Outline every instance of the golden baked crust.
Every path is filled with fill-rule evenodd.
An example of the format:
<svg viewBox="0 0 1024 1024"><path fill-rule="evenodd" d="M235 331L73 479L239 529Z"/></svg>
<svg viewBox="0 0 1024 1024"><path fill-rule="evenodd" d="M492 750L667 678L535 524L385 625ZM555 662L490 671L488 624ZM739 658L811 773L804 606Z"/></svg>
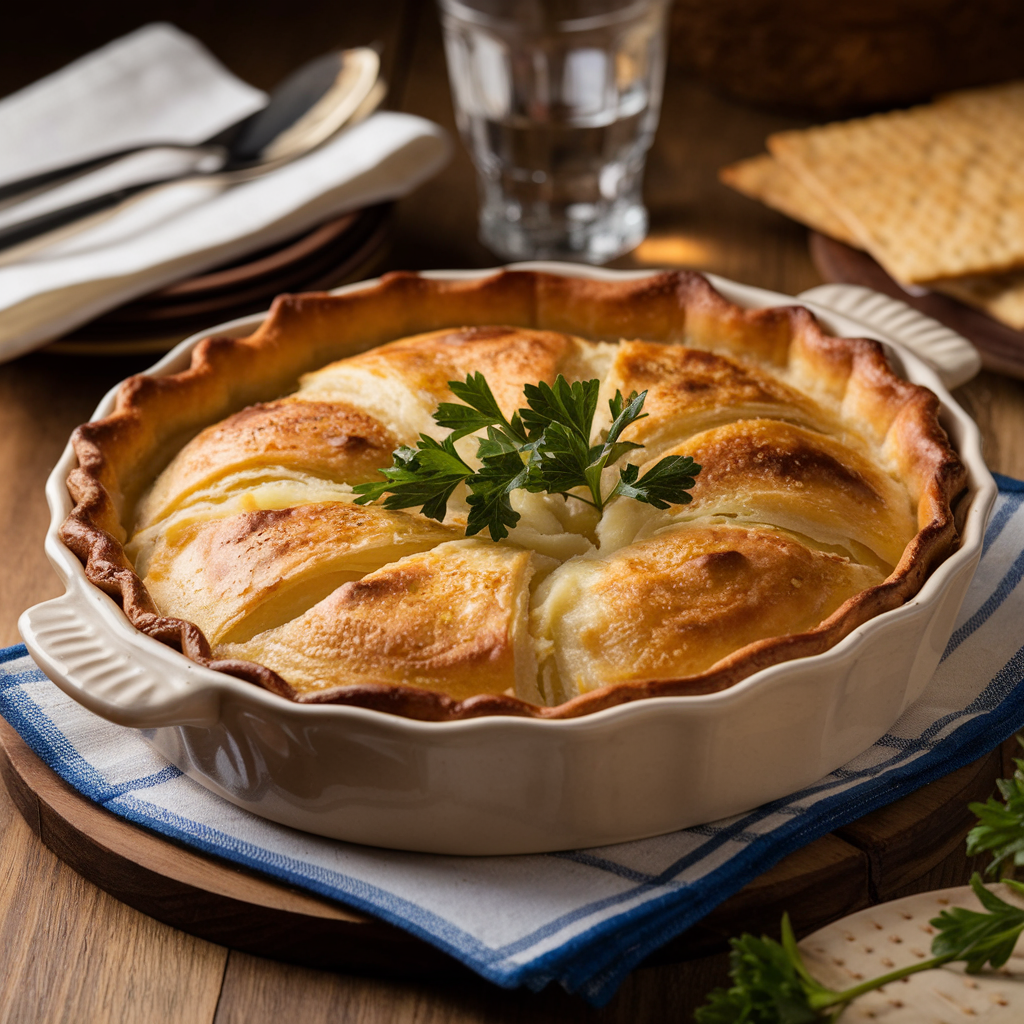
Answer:
<svg viewBox="0 0 1024 1024"><path fill-rule="evenodd" d="M165 378L133 377L121 388L113 414L75 431L79 467L68 477L75 508L61 530L92 582L119 599L132 624L198 661L302 701L350 703L435 721L498 713L564 719L646 696L715 692L772 663L824 651L868 618L907 601L957 541L951 504L964 487L965 471L940 428L936 396L893 375L877 342L832 338L799 306L746 312L723 299L697 273L664 274L634 282L600 282L529 272L504 272L477 281L436 281L401 273L347 296L283 296L250 338L209 338L196 346L189 369ZM600 377L606 392L649 389L645 418L630 428L643 462L676 451L704 465L690 504L658 512L623 498L611 504L600 523L568 521L563 499L517 493L524 519L507 544L459 538L458 502L444 526L412 514L351 506L351 487L390 462L391 448L437 430L430 413L450 395L445 382L482 369L507 413L520 404L523 382Z"/></svg>
<svg viewBox="0 0 1024 1024"><path fill-rule="evenodd" d="M545 703L556 704L609 683L633 682L639 679L696 678L742 649L745 657L754 644L814 629L853 596L882 582L884 573L839 555L816 550L781 531L737 527L703 520L687 523L615 551L606 558L574 558L556 569L542 585L535 611L535 633L542 645L540 691Z"/></svg>
<svg viewBox="0 0 1024 1024"><path fill-rule="evenodd" d="M344 583L356 581L406 556L428 550L460 536L459 531L420 517L333 501L271 509L259 509L218 518L188 518L159 533L148 550L141 550L134 562L155 602L196 623L212 644L244 641L264 630L302 614Z"/></svg>
<svg viewBox="0 0 1024 1024"><path fill-rule="evenodd" d="M345 695L346 688L368 682L378 685L426 686L458 701L480 694L516 691L517 674L534 675L533 659L522 656L528 628L529 588L533 558L529 551L467 537L405 557L338 588L306 612L243 643L223 645L225 656L260 662L288 680L284 695L310 702L330 701Z"/></svg>

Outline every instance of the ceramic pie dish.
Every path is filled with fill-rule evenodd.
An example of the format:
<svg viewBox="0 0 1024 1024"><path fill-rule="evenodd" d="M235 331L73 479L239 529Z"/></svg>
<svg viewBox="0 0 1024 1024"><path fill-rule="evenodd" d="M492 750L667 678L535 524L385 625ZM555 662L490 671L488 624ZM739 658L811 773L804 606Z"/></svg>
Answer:
<svg viewBox="0 0 1024 1024"><path fill-rule="evenodd" d="M410 849L463 853L510 853L597 845L651 835L735 813L793 791L842 764L879 737L923 688L940 656L977 559L994 486L979 456L977 431L928 368L909 355L895 350L892 357L910 380L931 387L943 400L943 423L969 472L968 492L958 505L962 541L906 603L851 626L831 649L757 670L720 692L675 697L648 690L639 701L599 705L583 717L551 721L501 715L422 722L381 713L377 707L290 704L250 683L196 663L133 629L117 604L87 582L81 566L51 530L47 551L68 586L68 595L27 612L21 627L30 650L51 677L94 711L121 723L152 730L151 741L189 774L234 802L283 823L339 838ZM781 305L787 298L715 280L725 298L749 308ZM49 485L55 525L71 510L62 481L75 462L68 451ZM188 344L153 369L159 378L188 365ZM863 335L863 326L840 316L823 317L834 334ZM754 780L738 767L737 748L769 767ZM478 323L513 319L490 310L472 314ZM226 326L235 337L250 333L252 319ZM617 274L570 269L563 276L612 277ZM114 406L111 394L96 413L102 416ZM432 275L463 280L483 275ZM360 285L365 300L375 285Z"/></svg>

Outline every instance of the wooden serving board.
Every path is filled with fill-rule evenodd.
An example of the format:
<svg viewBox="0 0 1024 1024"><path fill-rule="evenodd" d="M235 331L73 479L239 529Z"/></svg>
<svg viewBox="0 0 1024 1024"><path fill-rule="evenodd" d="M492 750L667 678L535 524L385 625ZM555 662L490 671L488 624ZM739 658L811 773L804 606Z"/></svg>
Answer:
<svg viewBox="0 0 1024 1024"><path fill-rule="evenodd" d="M16 732L0 717L0 773L16 807L43 843L85 878L127 904L159 920L210 941L236 949L310 967L414 977L463 976L468 970L445 954L399 929L321 897L298 891L212 857L202 855L116 817L69 787L33 754ZM856 910L907 893L966 882L973 867L964 857L964 837L973 820L965 805L992 794L995 780L1008 772L1010 755L997 748L980 760L789 855L651 957L650 963L671 963L719 954L740 931L775 932L783 909L789 911L799 934L807 933Z"/></svg>
<svg viewBox="0 0 1024 1024"><path fill-rule="evenodd" d="M984 368L1024 380L1024 332L1016 330L948 296L931 292L922 296L913 296L900 287L870 255L822 234L810 232L810 251L816 267L826 281L861 285L868 287L902 301L944 324L975 344L979 350Z"/></svg>

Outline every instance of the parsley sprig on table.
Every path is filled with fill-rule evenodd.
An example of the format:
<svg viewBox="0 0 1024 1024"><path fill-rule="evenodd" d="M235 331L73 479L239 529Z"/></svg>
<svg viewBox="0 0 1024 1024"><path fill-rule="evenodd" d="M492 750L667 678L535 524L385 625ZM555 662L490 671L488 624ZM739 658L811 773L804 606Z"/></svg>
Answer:
<svg viewBox="0 0 1024 1024"><path fill-rule="evenodd" d="M701 467L685 456L666 456L641 476L637 465L622 466L617 483L605 493L602 489L602 473L626 454L644 446L619 439L627 426L648 415L642 412L647 392L632 393L625 399L619 391L609 402L611 424L595 445L590 442L600 387L599 380L569 382L560 374L552 385L543 382L524 386L526 405L506 420L484 376L478 372L448 384L459 403L442 402L433 416L438 425L451 431L441 442L422 433L416 447L402 446L393 453L393 466L381 470L385 480L356 485L358 505L384 498L385 509L421 508L425 516L443 521L452 492L464 481L469 491L466 535L476 534L487 528L493 541L505 538L521 517L511 505L511 493L518 489L556 494L584 502L601 511L613 497L624 496L662 508L691 502L689 492ZM459 438L483 430L476 449L480 467L470 466L454 447Z"/></svg>
<svg viewBox="0 0 1024 1024"><path fill-rule="evenodd" d="M969 832L967 839L967 855L972 856L982 853L990 853L994 857L986 870L986 874L995 874L1001 870L1011 872L1015 868L1024 867L1024 759L1015 760L1016 769L1012 778L997 780L997 786L1003 798L1003 803L991 796L985 803L969 803L969 808L979 819L978 825ZM1024 741L1018 737L1018 743L1024 748Z"/></svg>
<svg viewBox="0 0 1024 1024"><path fill-rule="evenodd" d="M782 918L781 943L764 936L759 939L747 934L731 941L730 969L731 987L712 991L706 1004L695 1011L696 1024L813 1024L834 1019L853 999L910 975L955 961L966 961L968 973L977 973L988 964L997 969L1007 962L1024 927L1024 907L1013 906L986 889L979 874L973 874L971 885L986 910L982 912L959 908L944 910L930 922L939 932L932 944L933 957L891 972L842 991L835 991L813 979L803 963L788 916ZM1007 881L1014 891L1024 897L1024 884Z"/></svg>
<svg viewBox="0 0 1024 1024"><path fill-rule="evenodd" d="M977 911L954 907L943 911L929 923L939 931L932 943L932 958L894 971L841 992L833 991L812 978L803 963L788 916L782 915L781 943L764 936L759 939L747 933L731 941L730 964L731 987L713 991L694 1017L697 1024L809 1024L834 1020L854 998L907 976L955 961L965 962L967 973L977 973L989 964L994 970L1006 964L1024 930L1024 907L1010 904L986 888L979 873L973 874L970 884L985 910ZM993 798L969 807L981 820L968 836L968 855L988 851L995 856L988 870L1024 863L1024 759L1017 759L1014 778L997 782L1004 804ZM1003 881L1015 895L1024 897L1024 885L1004 876Z"/></svg>

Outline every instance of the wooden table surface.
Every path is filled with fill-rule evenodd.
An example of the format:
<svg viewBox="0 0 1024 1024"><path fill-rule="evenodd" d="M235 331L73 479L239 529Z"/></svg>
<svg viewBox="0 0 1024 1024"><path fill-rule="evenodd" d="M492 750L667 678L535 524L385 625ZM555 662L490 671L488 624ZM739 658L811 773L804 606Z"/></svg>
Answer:
<svg viewBox="0 0 1024 1024"><path fill-rule="evenodd" d="M634 973L608 1008L598 1013L562 993L505 993L482 982L411 983L316 971L234 952L168 927L128 908L78 876L38 841L0 788L0 1021L232 1022L345 1021L354 1024L526 1021L681 1022L722 964L652 966ZM270 87L293 66L332 46L382 42L393 107L426 116L454 131L436 14L432 3L386 0L356 6L312 1L288 10L230 0L216 4L150 3L143 15L127 0L109 0L85 20L78 6L22 5L8 20L0 48L0 95L4 95L146 21L164 17L199 37L236 72L258 86ZM670 68L661 123L648 166L645 191L653 222L649 239L615 266L693 267L791 294L819 283L801 227L719 186L714 173L724 163L759 151L766 133L805 122L748 108L718 96ZM27 605L59 594L59 584L45 561L41 545L48 520L42 486L72 427L88 417L104 390L127 374L144 368L147 360L75 359L38 353L0 367L0 479L7 481L0 514L5 560L0 592L0 644L17 643L16 618ZM395 242L385 269L489 266L497 262L475 238L474 170L460 146L448 168L399 206ZM983 428L989 465L997 471L1024 477L1024 383L984 373L956 393ZM942 885L954 853L938 850L932 873L915 880L915 887ZM840 867L856 850L839 836L822 846ZM865 899L884 895L875 880ZM893 878L887 892L897 892L903 881ZM884 814L871 827L886 827Z"/></svg>

